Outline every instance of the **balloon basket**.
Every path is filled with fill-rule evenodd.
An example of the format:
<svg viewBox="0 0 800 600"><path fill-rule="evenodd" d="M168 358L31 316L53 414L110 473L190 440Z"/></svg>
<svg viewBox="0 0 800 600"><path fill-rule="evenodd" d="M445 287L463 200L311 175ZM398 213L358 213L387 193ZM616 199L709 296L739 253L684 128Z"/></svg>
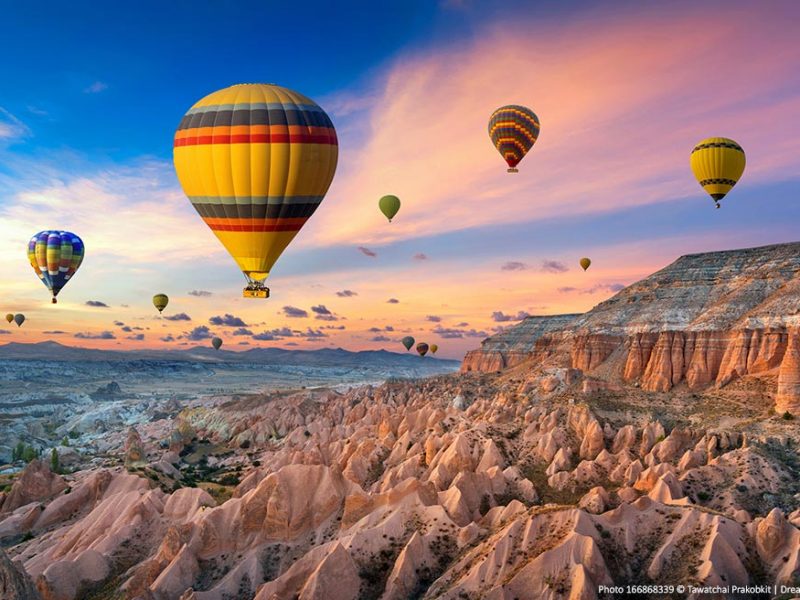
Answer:
<svg viewBox="0 0 800 600"><path fill-rule="evenodd" d="M269 288L265 287L251 287L249 286L243 289L243 298L258 298L265 299L270 297Z"/></svg>
<svg viewBox="0 0 800 600"><path fill-rule="evenodd" d="M520 171L516 168L510 168L506 170L508 171L506 172L511 173L517 173Z"/></svg>
<svg viewBox="0 0 800 600"><path fill-rule="evenodd" d="M56 304L57 302L57 300L54 296L52 299L52 304Z"/></svg>

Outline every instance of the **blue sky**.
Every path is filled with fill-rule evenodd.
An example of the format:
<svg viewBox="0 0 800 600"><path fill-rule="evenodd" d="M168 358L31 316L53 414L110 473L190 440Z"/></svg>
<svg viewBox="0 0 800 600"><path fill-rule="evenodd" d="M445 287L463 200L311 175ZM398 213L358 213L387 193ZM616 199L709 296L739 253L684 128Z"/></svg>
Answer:
<svg viewBox="0 0 800 600"><path fill-rule="evenodd" d="M290 326L297 332L318 330L326 336L291 335L271 342L247 338L247 344L341 345L352 349L390 347L407 332L440 345L445 356L459 357L503 324L491 315L585 311L619 287L649 274L684 253L797 240L800 79L795 27L800 9L793 3L708 2L642 6L635 2L459 2L328 3L292 4L265 2L146 2L100 10L98 3L6 3L0 28L0 117L0 275L5 311L26 310L30 320L2 340L37 341L49 330L68 330L63 342L102 346L159 346L190 343L192 330L231 310L263 331ZM280 260L270 279L274 297L265 304L240 299L241 275L182 195L171 164L173 130L186 110L202 96L235 82L275 82L311 96L331 115L340 138L340 164L327 199ZM24 242L36 231L53 226L76 230L87 244L87 261L54 308L24 259ZM746 174L718 212L694 181L687 164L691 145L710 135L728 135L741 143L749 156ZM542 119L542 135L517 176L507 175L485 132L490 111L506 102L530 105ZM176 312L189 313L191 322L154 322L149 297L159 290L171 294ZM404 202L399 217L389 227L375 209L378 196L396 192ZM323 329L311 306L330 308L344 329ZM114 322L151 326L144 340L128 339ZM585 254L595 261L585 274L575 264ZM286 306L306 310L308 318L289 316ZM108 311L85 305L92 299L108 304ZM191 289L209 290L210 296L188 296ZM86 339L107 330L115 337Z"/></svg>

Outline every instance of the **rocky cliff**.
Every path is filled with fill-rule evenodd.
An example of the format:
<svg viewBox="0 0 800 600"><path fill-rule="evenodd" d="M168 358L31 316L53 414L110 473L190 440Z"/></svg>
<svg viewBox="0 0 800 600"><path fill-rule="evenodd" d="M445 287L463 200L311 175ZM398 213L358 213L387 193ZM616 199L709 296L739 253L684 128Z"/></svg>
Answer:
<svg viewBox="0 0 800 600"><path fill-rule="evenodd" d="M648 391L667 391L684 382L693 391L712 385L720 387L746 375L774 375L775 408L779 411L800 412L800 278L800 242L745 249L683 256L665 268L623 290L585 314L532 318L484 341L480 350L467 353L461 371L490 371L513 366L525 360L560 355L563 365L621 383L637 385Z"/></svg>

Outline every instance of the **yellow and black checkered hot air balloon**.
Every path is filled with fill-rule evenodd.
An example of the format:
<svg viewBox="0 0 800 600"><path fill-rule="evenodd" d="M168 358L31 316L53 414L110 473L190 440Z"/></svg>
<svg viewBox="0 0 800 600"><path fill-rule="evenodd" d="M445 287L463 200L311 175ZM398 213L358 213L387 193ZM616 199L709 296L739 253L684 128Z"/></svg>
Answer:
<svg viewBox="0 0 800 600"><path fill-rule="evenodd" d="M722 199L735 185L743 173L746 161L744 151L738 143L731 139L720 137L712 137L704 140L697 144L692 151L690 161L691 168L698 181L703 188L714 200L718 209Z"/></svg>
<svg viewBox="0 0 800 600"><path fill-rule="evenodd" d="M182 188L200 215L235 260L249 282L244 291L245 297L269 297L269 291L263 283L278 258L320 204L333 179L338 157L337 137L329 116L312 100L292 90L272 84L240 84L217 91L200 100L184 116L174 137L174 164Z"/></svg>

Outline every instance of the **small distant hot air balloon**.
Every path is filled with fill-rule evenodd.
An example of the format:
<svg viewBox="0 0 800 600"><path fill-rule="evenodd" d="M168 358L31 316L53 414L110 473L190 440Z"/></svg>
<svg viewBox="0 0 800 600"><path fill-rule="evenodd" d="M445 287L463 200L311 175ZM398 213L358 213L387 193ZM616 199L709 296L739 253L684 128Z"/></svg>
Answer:
<svg viewBox="0 0 800 600"><path fill-rule="evenodd" d="M160 314L167 305L168 305L169 299L167 295L162 293L160 293L153 296L153 303L158 310Z"/></svg>
<svg viewBox="0 0 800 600"><path fill-rule="evenodd" d="M61 290L73 276L81 264L85 253L84 244L78 236L70 232L59 230L46 230L38 233L32 237L28 244L28 258L30 263L37 275L52 293L52 303L57 303L56 297Z"/></svg>
<svg viewBox="0 0 800 600"><path fill-rule="evenodd" d="M407 337L402 338L401 342L406 349L407 351L411 349L415 342L414 338L410 336L405 336Z"/></svg>
<svg viewBox="0 0 800 600"><path fill-rule="evenodd" d="M264 283L278 258L321 203L333 179L338 157L337 136L331 120L322 108L305 96L289 89L271 84L241 84L218 90L199 100L183 117L174 137L174 167L183 190L203 220L234 259L249 283L242 294L250 298L267 298L270 292Z"/></svg>
<svg viewBox="0 0 800 600"><path fill-rule="evenodd" d="M18 326L18 327L22 325L26 319L24 315L25 314L18 313L13 316L14 323L15 322Z"/></svg>
<svg viewBox="0 0 800 600"><path fill-rule="evenodd" d="M379 207L381 211L391 223L392 218L397 214L401 206L401 203L398 197L394 195L386 195L379 199Z"/></svg>
<svg viewBox="0 0 800 600"><path fill-rule="evenodd" d="M586 257L584 257L580 259L579 263L580 265L583 269L585 271L588 269L591 264L591 260Z"/></svg>
<svg viewBox="0 0 800 600"><path fill-rule="evenodd" d="M417 344L416 349L419 354L424 357L427 353L429 349L429 347L427 343L421 343Z"/></svg>
<svg viewBox="0 0 800 600"><path fill-rule="evenodd" d="M432 354L434 354L436 353L438 349L438 345L436 344L431 344L430 346L430 350Z"/></svg>
<svg viewBox="0 0 800 600"><path fill-rule="evenodd" d="M14 314L10 313L7 313L5 317L8 323L11 323L14 319Z"/></svg>
<svg viewBox="0 0 800 600"><path fill-rule="evenodd" d="M692 151L690 159L690 166L696 178L705 191L709 194L716 203L716 207L720 209L720 201L732 188L743 174L746 162L745 153L739 144L733 140L721 137L712 137L704 140L697 144Z"/></svg>
<svg viewBox="0 0 800 600"><path fill-rule="evenodd" d="M211 343L215 350L219 350L223 343L222 339L218 337L214 337L213 339L212 337Z"/></svg>
<svg viewBox="0 0 800 600"><path fill-rule="evenodd" d="M517 165L524 157L532 147L538 138L540 130L540 122L535 113L527 107L516 105L507 105L495 110L489 119L488 130L491 141L508 165L508 173L518 173Z"/></svg>

